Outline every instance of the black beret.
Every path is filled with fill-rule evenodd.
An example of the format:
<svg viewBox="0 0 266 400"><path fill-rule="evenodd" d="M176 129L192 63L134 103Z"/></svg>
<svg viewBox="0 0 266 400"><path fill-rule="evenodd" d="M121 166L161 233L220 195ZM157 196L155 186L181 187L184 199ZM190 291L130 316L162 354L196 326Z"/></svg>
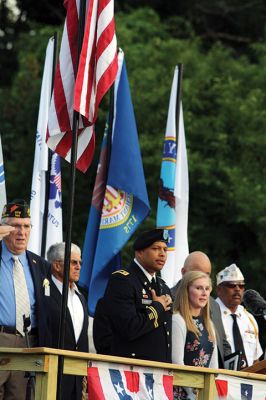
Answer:
<svg viewBox="0 0 266 400"><path fill-rule="evenodd" d="M22 199L16 199L11 202L6 204L3 209L2 216L2 218L10 218L8 217L17 218L30 218L30 208L26 201Z"/></svg>
<svg viewBox="0 0 266 400"><path fill-rule="evenodd" d="M168 230L164 229L154 229L149 231L145 231L138 236L133 245L133 248L135 251L144 249L150 246L155 242L160 241L164 242L168 245L169 237Z"/></svg>

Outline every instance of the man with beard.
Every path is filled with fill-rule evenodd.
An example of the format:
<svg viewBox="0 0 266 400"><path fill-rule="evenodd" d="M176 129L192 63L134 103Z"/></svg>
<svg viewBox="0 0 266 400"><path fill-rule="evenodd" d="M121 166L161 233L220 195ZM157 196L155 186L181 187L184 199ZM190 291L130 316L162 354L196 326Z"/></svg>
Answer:
<svg viewBox="0 0 266 400"><path fill-rule="evenodd" d="M217 274L217 293L218 297L216 301L219 305L221 310L224 327L229 344L231 345L232 351L239 354L239 358L238 369L242 369L252 365L253 363L257 361L262 354L262 350L259 341L258 325L254 317L241 305L245 287L244 276L238 267L234 263Z"/></svg>

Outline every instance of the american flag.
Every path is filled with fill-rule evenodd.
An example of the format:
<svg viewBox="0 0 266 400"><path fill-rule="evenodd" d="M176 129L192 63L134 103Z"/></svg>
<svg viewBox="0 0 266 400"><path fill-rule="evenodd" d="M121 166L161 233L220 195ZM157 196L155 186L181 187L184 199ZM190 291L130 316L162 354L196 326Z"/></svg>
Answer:
<svg viewBox="0 0 266 400"><path fill-rule="evenodd" d="M99 103L114 81L118 70L117 43L115 32L114 13L114 0L90 0L83 42L75 88L74 108L82 115L86 117L91 124L96 121Z"/></svg>
<svg viewBox="0 0 266 400"><path fill-rule="evenodd" d="M62 39L58 65L56 70L53 93L49 113L47 135L46 139L47 144L50 148L68 161L71 159L72 134L75 78L78 53L78 34L79 6L80 0L66 0L64 4L67 10L66 19ZM95 139L94 126L89 124L85 119L79 116L78 142L77 151L77 168L83 172L87 170L92 160L95 144Z"/></svg>
<svg viewBox="0 0 266 400"><path fill-rule="evenodd" d="M93 362L91 366L88 367L88 400L141 400L145 399L154 400L173 400L173 375L168 373L166 370L152 368L132 367L129 370L129 366L114 364L110 364L99 362Z"/></svg>

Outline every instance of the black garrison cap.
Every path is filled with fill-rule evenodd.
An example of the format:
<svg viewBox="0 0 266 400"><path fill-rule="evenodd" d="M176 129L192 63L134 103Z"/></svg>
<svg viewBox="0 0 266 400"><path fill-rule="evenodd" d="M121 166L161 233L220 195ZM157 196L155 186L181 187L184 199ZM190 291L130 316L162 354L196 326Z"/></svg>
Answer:
<svg viewBox="0 0 266 400"><path fill-rule="evenodd" d="M2 218L10 218L8 217L17 218L30 218L30 208L26 201L22 199L15 199L4 206L2 214Z"/></svg>

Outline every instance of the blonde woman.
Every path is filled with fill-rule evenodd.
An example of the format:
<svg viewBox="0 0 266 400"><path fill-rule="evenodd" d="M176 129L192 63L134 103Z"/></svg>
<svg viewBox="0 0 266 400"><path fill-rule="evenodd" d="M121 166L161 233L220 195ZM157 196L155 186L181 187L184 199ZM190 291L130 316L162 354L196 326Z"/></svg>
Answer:
<svg viewBox="0 0 266 400"><path fill-rule="evenodd" d="M175 301L173 307L172 330L172 362L181 365L189 365L194 366L218 368L218 364L217 347L215 343L215 336L213 324L210 318L209 305L209 298L212 288L211 281L208 275L200 271L190 271L184 275L177 289ZM189 388L184 389L176 387L174 399L190 399L194 398L193 391Z"/></svg>

